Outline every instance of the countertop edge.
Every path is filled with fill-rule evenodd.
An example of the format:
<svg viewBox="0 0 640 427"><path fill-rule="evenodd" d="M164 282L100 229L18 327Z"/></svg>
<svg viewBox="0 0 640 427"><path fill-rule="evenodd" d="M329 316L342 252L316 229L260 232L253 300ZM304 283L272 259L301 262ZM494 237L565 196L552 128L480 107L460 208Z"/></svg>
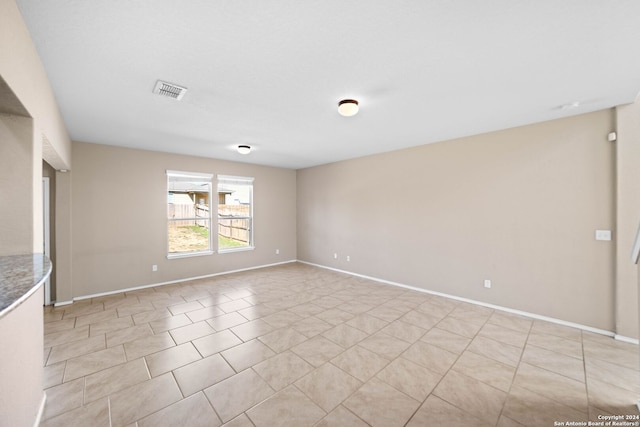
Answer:
<svg viewBox="0 0 640 427"><path fill-rule="evenodd" d="M43 272L28 290L0 311L0 319L8 314L17 308L37 291L49 277L52 271L52 265L48 258L41 254L33 254L31 255L26 255L24 259L30 258L33 265L34 256L39 255L43 257L45 268ZM9 258L7 257L0 257L0 258ZM26 265L29 261L25 261Z"/></svg>

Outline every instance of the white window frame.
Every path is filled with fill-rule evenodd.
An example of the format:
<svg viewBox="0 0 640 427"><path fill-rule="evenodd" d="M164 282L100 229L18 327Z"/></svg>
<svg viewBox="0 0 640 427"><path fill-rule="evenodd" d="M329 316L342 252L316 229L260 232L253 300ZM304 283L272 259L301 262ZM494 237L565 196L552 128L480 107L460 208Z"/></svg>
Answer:
<svg viewBox="0 0 640 427"><path fill-rule="evenodd" d="M209 219L204 219L201 217L170 219L166 213L167 220L165 229L167 232L167 259L173 259L209 255L214 254L213 235L214 235L212 227L213 225L213 189L214 185L213 180L214 174L190 172L170 170L166 170L167 181L166 200L166 209L169 203L170 183L172 177L183 178L187 178L196 180L209 182L208 202L209 210ZM209 249L205 250L182 252L169 252L169 237L168 233L170 221L178 221L180 220L209 221ZM216 223L216 238L217 236L217 221Z"/></svg>
<svg viewBox="0 0 640 427"><path fill-rule="evenodd" d="M245 217L236 217L236 219L249 219L249 245L241 247L220 249L218 242L219 242L216 232L216 239L217 249L219 254L225 253L255 250L254 235L254 206L253 193L254 177L246 177L226 175L217 175L217 187L216 195L219 194L221 184L228 183L226 184L245 185L250 186L249 196L250 202L249 216ZM217 213L216 224L216 229L217 231L220 218ZM219 212L219 198L217 198L216 212Z"/></svg>

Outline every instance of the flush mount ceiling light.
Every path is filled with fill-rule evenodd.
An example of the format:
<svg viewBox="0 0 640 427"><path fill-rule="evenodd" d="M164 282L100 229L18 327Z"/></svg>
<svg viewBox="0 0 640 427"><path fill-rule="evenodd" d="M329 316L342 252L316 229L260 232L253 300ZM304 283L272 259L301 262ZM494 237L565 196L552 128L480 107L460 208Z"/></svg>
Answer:
<svg viewBox="0 0 640 427"><path fill-rule="evenodd" d="M343 116L348 117L353 116L358 113L359 105L357 100L349 99L343 99L338 104L338 112Z"/></svg>
<svg viewBox="0 0 640 427"><path fill-rule="evenodd" d="M245 155L250 153L251 149L252 148L248 145L239 145L237 148L238 153Z"/></svg>
<svg viewBox="0 0 640 427"><path fill-rule="evenodd" d="M581 103L578 101L574 101L574 102L566 104L561 105L560 108L562 110L568 110L577 108L581 106Z"/></svg>

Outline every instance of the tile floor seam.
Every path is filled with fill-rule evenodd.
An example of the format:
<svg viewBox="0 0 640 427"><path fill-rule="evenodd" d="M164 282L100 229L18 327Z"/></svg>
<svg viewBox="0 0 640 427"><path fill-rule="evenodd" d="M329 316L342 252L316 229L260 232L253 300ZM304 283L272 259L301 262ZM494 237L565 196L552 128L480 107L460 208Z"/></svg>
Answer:
<svg viewBox="0 0 640 427"><path fill-rule="evenodd" d="M528 392L539 396L543 398L549 399L549 397L544 395L543 395L537 391L535 391L528 389L529 388L519 386L519 387L524 389L528 391ZM575 408L566 404L561 402L555 401L556 404L575 411L576 412L582 412L582 411ZM587 416L588 414L588 408L592 405L587 404Z"/></svg>
<svg viewBox="0 0 640 427"><path fill-rule="evenodd" d="M418 406L408 419L403 425L403 427L406 427L413 419L423 406L428 398L432 395L432 392L430 392L427 396Z"/></svg>
<svg viewBox="0 0 640 427"><path fill-rule="evenodd" d="M586 366L587 362L586 359L586 355L584 347L584 334L582 330L581 332L581 342L582 358L584 373L586 391L587 399L587 411L589 411L589 407L591 407L591 399L589 391L588 383L590 380L588 375L587 374L587 370ZM604 411L604 408L600 409ZM594 407L596 407L595 405L594 403Z"/></svg>
<svg viewBox="0 0 640 427"><path fill-rule="evenodd" d="M390 362L387 366L373 376L398 391L402 393L415 400L420 402L418 399L413 396L408 395L405 391L399 389L399 388L392 384L390 384L386 381L377 377L383 370L401 357L402 356L397 356L399 357ZM422 405L426 399L430 396L440 382L444 376L444 374L432 389L422 401L421 404ZM425 367L423 368L426 369L435 374L440 375L440 374Z"/></svg>
<svg viewBox="0 0 640 427"><path fill-rule="evenodd" d="M246 368L242 370L238 371L222 353L226 350L224 350L217 353L213 353L215 354L219 354L228 365L232 368L235 373L236 374L240 374L238 373L242 372L247 369L251 369L253 367ZM237 345L242 345L240 344L235 345L237 346L229 347L232 348L239 346Z"/></svg>
<svg viewBox="0 0 640 427"><path fill-rule="evenodd" d="M505 394L505 399L501 407L497 420L498 422L507 400L509 394L491 385L462 373L456 371L456 373L465 377L470 380L479 382L486 386L490 387L497 391ZM464 408L457 404L448 400L443 396L441 396L432 392L430 395L433 395L464 412L474 417L481 418L475 414L470 412ZM447 374L451 371L451 367L447 373ZM433 388L435 392L437 386ZM444 379L446 375L442 377ZM485 421L486 423L486 419L482 419Z"/></svg>
<svg viewBox="0 0 640 427"><path fill-rule="evenodd" d="M175 382L182 397L182 400L190 396L185 396L185 394L182 390L178 381L175 374L175 369L168 372L172 375L174 382ZM197 392L192 394L193 395L197 394ZM196 363L194 362L196 361L192 362L190 363ZM186 366L188 365L184 365L182 366Z"/></svg>
<svg viewBox="0 0 640 427"><path fill-rule="evenodd" d="M146 358L146 356L142 356L141 358L142 358L146 371L147 375L149 379L153 378L150 371Z"/></svg>
<svg viewBox="0 0 640 427"><path fill-rule="evenodd" d="M256 424L251 419L246 413L252 409L253 408L261 404L267 400L274 396L284 389L280 390L276 390L269 384L265 380L265 382L269 388L273 391L273 394L263 399L244 410L241 414L244 414L251 420L254 425ZM254 367L250 367L246 369L245 370L246 370L250 369L254 374L260 378L263 378L252 368ZM235 418L240 415L239 413L234 419ZM244 372L244 370L242 371L239 372Z"/></svg>
<svg viewBox="0 0 640 427"><path fill-rule="evenodd" d="M66 359L61 360L54 363L55 364L68 361L76 358L85 356L104 350L108 349L108 347L106 347L106 338L105 340L105 348L103 348L87 352L88 353L82 353L78 355L73 356ZM88 339L92 338L93 337L89 337ZM62 344L60 345L64 345L66 344ZM53 346L52 349L54 348Z"/></svg>
<svg viewBox="0 0 640 427"><path fill-rule="evenodd" d="M349 408L341 403L337 406L341 406L350 413L357 418L367 425L370 426L372 425L366 421L359 416L359 415L355 413ZM322 421L321 419L318 423ZM346 427L345 425L344 427ZM346 402L346 399L345 400Z"/></svg>
<svg viewBox="0 0 640 427"><path fill-rule="evenodd" d="M358 389L367 382L366 381L362 381L353 375L348 372L347 372L338 366L333 363L330 360L328 361L316 368L314 368L314 371L309 372L311 373L325 365L328 364L332 365L335 368L339 370L350 377L361 383L362 383L358 388ZM346 397L340 404L347 400Z"/></svg>
<svg viewBox="0 0 640 427"><path fill-rule="evenodd" d="M430 392L423 400L417 409L416 409L407 423L407 425L410 421L425 403L429 396L433 395L437 397L468 414L475 417L475 415L462 408L459 407L453 403L448 401L444 398L440 396L434 394L435 391L450 371L451 371L466 349L458 355L457 354L456 360L451 364L447 370L441 377L434 386ZM436 324L426 332L423 336L431 330L437 326ZM468 347L473 339L472 338L467 346Z"/></svg>
<svg viewBox="0 0 640 427"><path fill-rule="evenodd" d="M502 417L506 405L510 397L512 388L513 388L515 379L518 373L519 368L525 353L532 330L534 325L534 321L532 321L529 327L527 332L527 336L524 342L520 355L520 357L514 371L506 397L499 414L498 419L498 424Z"/></svg>
<svg viewBox="0 0 640 427"><path fill-rule="evenodd" d="M208 398L206 394L203 389L199 392L202 393L207 401L207 402L214 412L218 418L220 420L221 420L223 424L226 424L222 420L223 419L220 413L218 413L212 403Z"/></svg>
<svg viewBox="0 0 640 427"><path fill-rule="evenodd" d="M520 361L522 362L518 364L518 369L522 363L547 372L551 374L560 376L568 380L569 380L581 383L586 385L586 371L585 374L585 380L584 382L557 372L544 367L538 366L530 363L526 361ZM517 375L517 370L516 373ZM515 379L515 374L514 377Z"/></svg>
<svg viewBox="0 0 640 427"><path fill-rule="evenodd" d="M638 367L634 368L629 368L628 366L618 363L615 361L593 355L589 355L588 357L590 360L593 359L606 362L617 366L617 367L640 371L640 363ZM587 356L586 353L584 354L583 355L583 359L586 363ZM634 357L638 357L635 354Z"/></svg>
<svg viewBox="0 0 640 427"><path fill-rule="evenodd" d="M432 389L422 401L420 401L411 396L408 396L415 400L419 402L419 404L415 410L413 411L411 415L404 424L403 426L407 426L409 424L416 414L422 407L425 403L428 398L432 395L434 390L436 389L438 385L444 378L446 374L439 379ZM403 392L392 385L387 383L383 381L384 382L398 391L402 393L405 393ZM393 360L397 360L397 357L396 359ZM399 355L398 358L400 357Z"/></svg>
<svg viewBox="0 0 640 427"><path fill-rule="evenodd" d="M542 347L538 346L540 345L532 344L527 342L525 347L530 346L535 348L538 349L546 351L551 352L558 355L563 356L569 357L577 361L584 362L585 358L584 357L580 358L569 355L553 350Z"/></svg>
<svg viewBox="0 0 640 427"><path fill-rule="evenodd" d="M150 413L148 413L140 418L135 419L130 423L124 425L127 426L133 423L137 425L138 421L139 421L149 416L167 408L174 404L179 402L184 399L183 395L183 399L173 402L169 403L166 405L161 407ZM170 373L172 374L172 378L177 388L182 396L182 393L172 371L162 374L157 377L151 378L158 378L163 375ZM131 388L137 386L135 385L132 386L115 393L121 393Z"/></svg>
<svg viewBox="0 0 640 427"><path fill-rule="evenodd" d="M496 311L492 310L491 314L487 317L485 321L475 334L473 338L471 338L465 349L458 356L454 362L440 380L434 387L429 395L433 394L440 383L446 376L449 372L453 370L456 364L465 352L468 351L474 352L470 350L467 350L473 341L478 335L482 329L488 322L491 317ZM513 383L517 374L518 368L522 360L522 359L531 328L531 326L520 354L520 358L514 372L510 382L509 391L505 393L505 397L497 417L496 426L499 422L509 397L510 391L513 386ZM455 404L446 400L444 397L436 395L437 397L459 409L466 413L475 417L476 415L471 413ZM474 380L478 381L499 391L503 391L487 383L468 376L461 372L456 372ZM427 396L422 403L426 402ZM492 339L489 336L484 338ZM437 324L433 326L437 328ZM493 340L499 342L501 341Z"/></svg>
<svg viewBox="0 0 640 427"><path fill-rule="evenodd" d="M64 369L63 367L62 377L60 383L61 384L62 384L64 380L64 376L66 371L67 365L67 360L63 360L65 361L57 362L58 363L64 363ZM43 368L47 367L47 366L46 362L43 366ZM47 355L47 360L49 357L49 355ZM50 388L49 386L48 388Z"/></svg>

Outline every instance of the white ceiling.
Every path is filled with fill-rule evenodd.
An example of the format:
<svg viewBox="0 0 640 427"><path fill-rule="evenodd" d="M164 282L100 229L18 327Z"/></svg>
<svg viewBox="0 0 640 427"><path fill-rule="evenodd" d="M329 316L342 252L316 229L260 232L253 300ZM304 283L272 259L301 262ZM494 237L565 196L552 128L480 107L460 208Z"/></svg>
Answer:
<svg viewBox="0 0 640 427"><path fill-rule="evenodd" d="M633 102L640 91L640 0L413 0L334 0L312 1L288 0L135 0L17 0L49 77L67 127L73 140L209 157L291 168L305 167L573 115ZM163 98L151 92L158 78L189 88L182 101ZM337 102L344 98L357 98L361 107L359 115L347 119L337 114ZM233 151L236 144L250 144L255 150L245 157ZM578 108L563 109L559 106L579 102Z"/></svg>

